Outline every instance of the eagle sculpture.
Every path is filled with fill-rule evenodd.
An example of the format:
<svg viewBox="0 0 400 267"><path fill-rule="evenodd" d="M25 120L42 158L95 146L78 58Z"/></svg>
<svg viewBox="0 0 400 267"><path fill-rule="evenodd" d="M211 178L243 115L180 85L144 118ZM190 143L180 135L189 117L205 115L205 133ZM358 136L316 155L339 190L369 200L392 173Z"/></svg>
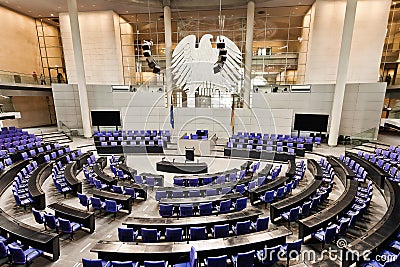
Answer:
<svg viewBox="0 0 400 267"><path fill-rule="evenodd" d="M194 94L196 90L207 84L212 84L219 89L225 88L231 90L235 90L238 86L242 78L241 70L242 56L240 51L233 41L226 37L220 36L216 38L217 43L224 43L227 54L226 60L222 64L219 60L220 49L213 47L211 41L214 37L210 34L206 34L201 37L197 48L196 45L196 35L191 35L187 36L180 41L174 50L172 56L172 74L176 86L188 92L188 94ZM216 66L218 71L213 70Z"/></svg>

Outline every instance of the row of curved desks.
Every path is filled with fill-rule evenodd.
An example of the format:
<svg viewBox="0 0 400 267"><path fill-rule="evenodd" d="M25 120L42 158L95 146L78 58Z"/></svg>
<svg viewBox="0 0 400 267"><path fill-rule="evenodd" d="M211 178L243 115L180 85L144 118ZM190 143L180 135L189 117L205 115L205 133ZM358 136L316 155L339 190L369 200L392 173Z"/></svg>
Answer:
<svg viewBox="0 0 400 267"><path fill-rule="evenodd" d="M387 247L400 230L400 188L397 183L387 179L384 185L384 193L385 199L388 205L388 210L380 221L373 227L360 237L354 240L345 248L344 255L347 255L342 260L342 267L347 267L356 262L361 262L368 259L363 258L367 256L372 259L371 255L363 253L366 252L370 252L374 254ZM367 170L368 165L372 165L372 163L359 164ZM379 173L368 173L378 177ZM369 169L372 170L371 166Z"/></svg>
<svg viewBox="0 0 400 267"><path fill-rule="evenodd" d="M342 166L333 166L335 172L346 187L342 195L333 203L326 208L321 211L299 221L299 239L303 239L313 233L322 228L326 227L331 222L339 215L349 209L353 202L356 196L358 187L358 181L346 179L346 177L340 174L345 172L339 172L336 170ZM315 173L313 177L316 177Z"/></svg>
<svg viewBox="0 0 400 267"><path fill-rule="evenodd" d="M147 228L153 229L155 228L161 231L165 231L166 228L181 228L200 227L205 226L209 228L215 225L229 224L233 225L240 221L250 220L254 221L264 213L258 209L252 207L241 211L237 211L227 214L222 214L216 215L195 217L173 218L158 218L128 217L122 224L134 229Z"/></svg>
<svg viewBox="0 0 400 267"><path fill-rule="evenodd" d="M265 150L261 151L253 149L253 150L242 149L234 148L229 148L225 147L224 150L224 156L233 157L247 158L262 159L266 160L283 161L287 161L293 159L295 159L296 155L294 154L290 154L286 152L267 151Z"/></svg>
<svg viewBox="0 0 400 267"><path fill-rule="evenodd" d="M240 193L231 193L227 194L214 196L196 197L184 198L161 198L159 202L161 204L168 205L168 204L172 205L176 208L183 204L194 204L192 205L196 207L198 206L202 203L212 202L213 204L218 203L222 201L228 200L230 199L233 203L237 199L243 197Z"/></svg>
<svg viewBox="0 0 400 267"><path fill-rule="evenodd" d="M91 212L83 211L79 209L72 207L62 203L54 203L47 206L51 209L55 211L55 217L66 219L83 225L83 227L88 228L91 234L92 233L93 233L95 229L95 219L94 212Z"/></svg>
<svg viewBox="0 0 400 267"><path fill-rule="evenodd" d="M19 239L24 244L44 251L53 255L53 261L59 260L60 252L59 238L57 234L46 232L22 223L7 214L2 210L0 210L0 232L2 236L7 237L14 241ZM4 192L12 183L16 174L29 164L29 161L20 161L6 167L3 171L0 172L0 197Z"/></svg>
<svg viewBox="0 0 400 267"><path fill-rule="evenodd" d="M122 170L124 174L128 175L131 180L133 180L135 175L137 175L137 170L132 168L128 166L124 163L122 163L118 165L118 168Z"/></svg>
<svg viewBox="0 0 400 267"><path fill-rule="evenodd" d="M307 168L311 173L314 177L315 179L320 180L323 178L323 173L322 168L316 160L312 159L307 159Z"/></svg>
<svg viewBox="0 0 400 267"><path fill-rule="evenodd" d="M122 205L122 209L127 210L131 214L133 201L131 195L125 195L108 191L100 190L96 189L92 189L90 192L93 196L99 198L103 201L108 200L112 200L116 201L117 204L121 204Z"/></svg>
<svg viewBox="0 0 400 267"><path fill-rule="evenodd" d="M111 187L113 185L117 185L118 179L111 176L105 173L103 170L104 166L103 168L99 163L95 163L92 167L94 172L97 176L97 180L98 178L101 182L106 184Z"/></svg>
<svg viewBox="0 0 400 267"><path fill-rule="evenodd" d="M90 250L98 254L98 258L105 260L111 260L126 261L126 260L143 262L145 260L166 260L170 264L182 262L182 259L188 259L190 250L192 246L196 249L199 258L204 259L208 257L226 255L230 256L235 255L240 252L246 252L252 250L262 250L266 245L269 247L279 245L286 243L286 237L292 233L286 228L281 226L271 230L263 231L232 237L195 241L181 242L145 243L126 242L100 241Z"/></svg>
<svg viewBox="0 0 400 267"><path fill-rule="evenodd" d="M231 169L226 171L209 174L192 175L188 176L178 176L180 175L174 176L174 180L176 178L182 178L184 181L185 186L189 186L189 180L192 179L198 179L199 183L199 186L203 186L204 184L203 180L205 179L203 178L212 178L214 183L218 176L223 176L227 177L228 176L232 173L236 173L240 171L239 169L235 168Z"/></svg>
<svg viewBox="0 0 400 267"><path fill-rule="evenodd" d="M348 157L353 160L365 169L368 173L368 175L377 185L379 187L383 190L385 186L385 182L387 175L388 174L373 164L363 158L358 157L358 155L354 153L346 151L345 153L346 157Z"/></svg>
<svg viewBox="0 0 400 267"><path fill-rule="evenodd" d="M331 156L328 156L327 159L329 163L330 163L332 167L339 167L335 169L336 173L339 177L343 177L343 175L346 179L350 179L353 180L355 176L355 174L352 169L339 159L339 158Z"/></svg>

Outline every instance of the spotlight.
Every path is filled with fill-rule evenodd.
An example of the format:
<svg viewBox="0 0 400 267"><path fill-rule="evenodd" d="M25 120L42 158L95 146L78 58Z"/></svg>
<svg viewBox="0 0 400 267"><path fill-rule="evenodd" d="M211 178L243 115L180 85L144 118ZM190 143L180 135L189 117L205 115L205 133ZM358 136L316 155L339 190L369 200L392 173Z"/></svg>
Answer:
<svg viewBox="0 0 400 267"><path fill-rule="evenodd" d="M220 65L216 63L215 65L214 63L213 71L214 69L214 74L219 73L221 70L221 66Z"/></svg>
<svg viewBox="0 0 400 267"><path fill-rule="evenodd" d="M149 50L143 50L143 56L148 57L152 56L151 55L151 51Z"/></svg>
<svg viewBox="0 0 400 267"><path fill-rule="evenodd" d="M148 64L149 68L153 69L156 65L157 64L153 61L155 60L151 60L148 58L146 58L146 60Z"/></svg>
<svg viewBox="0 0 400 267"><path fill-rule="evenodd" d="M218 43L217 44L217 49L224 49L225 47L225 43L224 42L220 42Z"/></svg>
<svg viewBox="0 0 400 267"><path fill-rule="evenodd" d="M142 45L142 49L145 50L150 50L150 44L148 43L146 43Z"/></svg>

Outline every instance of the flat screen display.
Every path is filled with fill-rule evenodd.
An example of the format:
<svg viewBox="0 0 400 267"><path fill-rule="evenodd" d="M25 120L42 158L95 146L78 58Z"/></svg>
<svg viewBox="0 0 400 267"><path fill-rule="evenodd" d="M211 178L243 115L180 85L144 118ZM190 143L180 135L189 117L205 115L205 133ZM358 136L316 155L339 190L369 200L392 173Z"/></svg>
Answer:
<svg viewBox="0 0 400 267"><path fill-rule="evenodd" d="M323 132L327 132L327 130L329 115L317 114L295 114L294 130L306 131Z"/></svg>
<svg viewBox="0 0 400 267"><path fill-rule="evenodd" d="M91 111L92 125L93 126L121 126L120 111Z"/></svg>

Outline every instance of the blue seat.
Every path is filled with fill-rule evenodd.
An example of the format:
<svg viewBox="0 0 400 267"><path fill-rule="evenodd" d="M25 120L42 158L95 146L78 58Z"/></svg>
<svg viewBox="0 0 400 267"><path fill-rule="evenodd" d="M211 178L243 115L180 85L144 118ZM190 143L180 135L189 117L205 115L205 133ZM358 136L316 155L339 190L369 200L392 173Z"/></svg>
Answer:
<svg viewBox="0 0 400 267"><path fill-rule="evenodd" d="M213 179L211 178L213 177L204 177L203 180L203 185L211 184Z"/></svg>
<svg viewBox="0 0 400 267"><path fill-rule="evenodd" d="M302 241L303 243L302 239L300 239L298 240L293 242L289 242L282 246L282 252L283 250L285 254L287 259L287 263L286 266L289 266L289 263L290 259L295 258L300 255L301 251Z"/></svg>
<svg viewBox="0 0 400 267"><path fill-rule="evenodd" d="M114 214L114 220L116 217L116 215L119 210L122 209L122 205L121 204L117 204L115 200L107 200L106 198L105 203L105 211Z"/></svg>
<svg viewBox="0 0 400 267"><path fill-rule="evenodd" d="M242 197L244 198L238 198L234 204L233 202L233 208L237 211L239 211L245 209L247 206L247 197Z"/></svg>
<svg viewBox="0 0 400 267"><path fill-rule="evenodd" d="M207 234L206 227L190 227L189 232L191 242L192 241L199 240L203 240L207 239Z"/></svg>
<svg viewBox="0 0 400 267"><path fill-rule="evenodd" d="M212 213L213 208L212 203L212 202L207 202L209 203L200 203L198 209L199 207L199 210L200 216L209 215L213 214Z"/></svg>
<svg viewBox="0 0 400 267"><path fill-rule="evenodd" d="M164 261L144 261L144 267L166 267L168 266L168 262Z"/></svg>
<svg viewBox="0 0 400 267"><path fill-rule="evenodd" d="M208 257L205 261L205 266L210 267L226 267L227 263L226 264L227 259L227 255L222 255L224 256L214 257Z"/></svg>
<svg viewBox="0 0 400 267"><path fill-rule="evenodd" d="M7 259L8 262L9 252L9 251L8 247L3 243L7 241L5 240L3 241L0 241L0 260L1 260L0 264L2 264L2 260L5 259Z"/></svg>
<svg viewBox="0 0 400 267"><path fill-rule="evenodd" d="M305 217L309 216L309 215L311 211L311 201L307 201L305 202L304 202L301 208L300 213L301 217L305 218Z"/></svg>
<svg viewBox="0 0 400 267"><path fill-rule="evenodd" d="M331 225L327 227L326 230L321 229L314 233L312 233L312 236L323 243L323 248L326 243L334 242L333 241L335 240L337 232L337 226L335 225Z"/></svg>
<svg viewBox="0 0 400 267"><path fill-rule="evenodd" d="M65 219L59 218L59 223L61 232L64 233L70 234L71 241L72 239L73 241L73 236L74 232L80 229L81 229L82 225L74 222L70 222L70 221Z"/></svg>
<svg viewBox="0 0 400 267"><path fill-rule="evenodd" d="M95 210L99 210L101 215L101 210L105 207L105 203L100 200L100 198L95 197L91 197L90 200L92 207Z"/></svg>
<svg viewBox="0 0 400 267"><path fill-rule="evenodd" d="M278 245L274 247L267 247L266 249L255 252L258 259L261 263L265 265L270 266L274 265L279 259L279 254L282 249L282 245Z"/></svg>
<svg viewBox="0 0 400 267"><path fill-rule="evenodd" d="M285 212L281 214L281 218L286 221L288 221L288 222L290 226L290 222L295 221L298 219L299 215L300 207L291 208L289 212Z"/></svg>
<svg viewBox="0 0 400 267"><path fill-rule="evenodd" d="M214 238L221 238L228 237L229 235L229 224L225 224L223 225L213 225L215 226L211 229Z"/></svg>
<svg viewBox="0 0 400 267"><path fill-rule="evenodd" d="M172 191L172 198L183 198L184 196L184 192L182 191Z"/></svg>
<svg viewBox="0 0 400 267"><path fill-rule="evenodd" d="M161 217L171 217L173 215L173 211L174 207L172 204L160 204L160 206L159 213Z"/></svg>
<svg viewBox="0 0 400 267"><path fill-rule="evenodd" d="M279 187L275 193L275 198L276 198L278 199L283 197L284 196L286 187L284 186L280 186L282 187Z"/></svg>
<svg viewBox="0 0 400 267"><path fill-rule="evenodd" d="M123 194L126 195L130 195L132 199L136 199L139 196L139 192L135 192L137 191L135 189L130 187L126 187Z"/></svg>
<svg viewBox="0 0 400 267"><path fill-rule="evenodd" d="M257 218L256 222L252 222L251 224L252 228L256 231L263 231L268 229L269 221L269 217L264 217L262 218Z"/></svg>
<svg viewBox="0 0 400 267"><path fill-rule="evenodd" d="M34 260L32 259L34 259L42 255L43 255L43 251L33 248L28 248L26 251L21 248L12 244L8 245L8 246L11 258L13 263L17 265L30 265L28 264Z"/></svg>
<svg viewBox="0 0 400 267"><path fill-rule="evenodd" d="M197 252L195 248L193 247L191 247L190 253L189 262L182 263L176 264L175 263L174 267L197 267L198 265L198 261Z"/></svg>
<svg viewBox="0 0 400 267"><path fill-rule="evenodd" d="M96 188L100 190L107 189L108 187L108 185L104 184L102 184L100 180L96 179L93 179L94 183Z"/></svg>
<svg viewBox="0 0 400 267"><path fill-rule="evenodd" d="M112 261L111 264L112 267L139 267L139 263L138 262L126 261Z"/></svg>
<svg viewBox="0 0 400 267"><path fill-rule="evenodd" d="M40 224L44 224L46 230L46 226L44 218L39 211L38 211L34 208L32 208L32 212L34 216L35 221Z"/></svg>
<svg viewBox="0 0 400 267"><path fill-rule="evenodd" d="M232 226L232 229L235 234L235 235L239 235L248 234L250 232L250 228L251 224L250 220L242 222L237 222L235 226Z"/></svg>
<svg viewBox="0 0 400 267"><path fill-rule="evenodd" d="M46 214L45 212L44 217L45 221L45 225L51 229L54 229L58 231L59 224L58 219L56 219L54 215L50 214Z"/></svg>
<svg viewBox="0 0 400 267"><path fill-rule="evenodd" d="M146 243L157 243L160 238L161 232L157 231L157 229L155 229L141 228L141 231L142 241Z"/></svg>
<svg viewBox="0 0 400 267"><path fill-rule="evenodd" d="M156 201L160 201L162 197L163 198L166 198L167 196L167 192L165 191L156 191L155 196Z"/></svg>
<svg viewBox="0 0 400 267"><path fill-rule="evenodd" d="M201 193L200 190L190 190L189 193L189 197L201 197Z"/></svg>
<svg viewBox="0 0 400 267"><path fill-rule="evenodd" d="M220 202L219 206L216 207L217 211L220 213L226 213L230 212L231 206L231 201L229 198L228 200L222 201Z"/></svg>
<svg viewBox="0 0 400 267"><path fill-rule="evenodd" d="M193 187L197 187L199 183L199 182L198 178L192 178L188 180L189 182L189 186Z"/></svg>
<svg viewBox="0 0 400 267"><path fill-rule="evenodd" d="M134 229L132 228L118 228L118 235L119 241L124 242L134 242L136 239L138 235L138 231L134 231Z"/></svg>
<svg viewBox="0 0 400 267"><path fill-rule="evenodd" d="M78 194L78 198L81 205L87 208L88 212L89 211L90 201L89 199L85 194L77 193Z"/></svg>
<svg viewBox="0 0 400 267"><path fill-rule="evenodd" d="M264 195L265 196L260 196L259 199L263 202L265 203L265 207L267 207L267 203L269 203L273 202L275 198L275 194L274 190L269 190L271 191L266 191Z"/></svg>
<svg viewBox="0 0 400 267"><path fill-rule="evenodd" d="M232 256L232 262L234 266L235 267L253 267L254 265L254 259L255 251L254 250L247 252L243 253L239 253L235 256Z"/></svg>
<svg viewBox="0 0 400 267"><path fill-rule="evenodd" d="M241 184L237 185L235 190L236 192L242 194L242 196L245 192L246 188L245 189L245 184Z"/></svg>
<svg viewBox="0 0 400 267"><path fill-rule="evenodd" d="M182 218L183 217L193 216L193 204L181 204L179 207L179 214Z"/></svg>
<svg viewBox="0 0 400 267"><path fill-rule="evenodd" d="M174 181L174 185L180 186L184 186L184 179L182 178L176 178L176 177L172 180Z"/></svg>
<svg viewBox="0 0 400 267"><path fill-rule="evenodd" d="M112 185L112 190L114 193L123 194L124 194L124 190L122 186Z"/></svg>
<svg viewBox="0 0 400 267"><path fill-rule="evenodd" d="M206 196L213 196L217 195L217 190L215 189L207 189L205 195Z"/></svg>
<svg viewBox="0 0 400 267"><path fill-rule="evenodd" d="M183 232L182 228L166 228L165 239L168 242L181 242L183 238Z"/></svg>

